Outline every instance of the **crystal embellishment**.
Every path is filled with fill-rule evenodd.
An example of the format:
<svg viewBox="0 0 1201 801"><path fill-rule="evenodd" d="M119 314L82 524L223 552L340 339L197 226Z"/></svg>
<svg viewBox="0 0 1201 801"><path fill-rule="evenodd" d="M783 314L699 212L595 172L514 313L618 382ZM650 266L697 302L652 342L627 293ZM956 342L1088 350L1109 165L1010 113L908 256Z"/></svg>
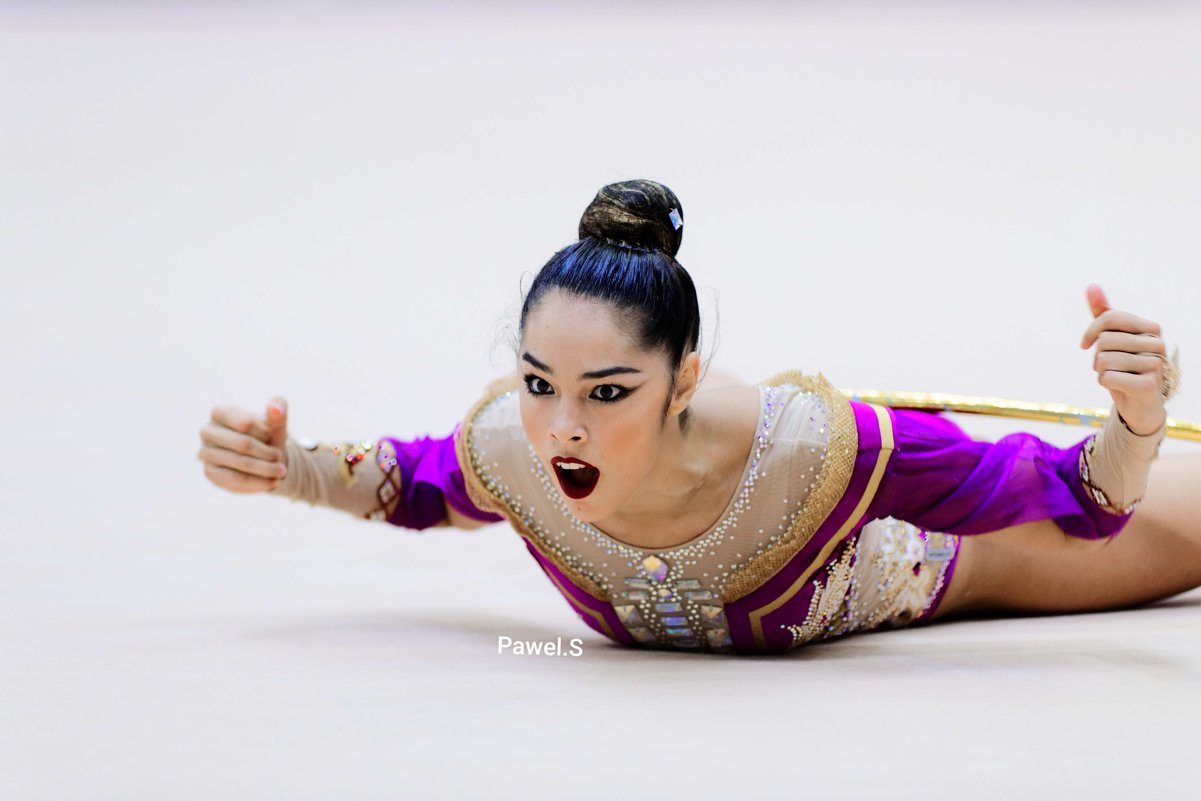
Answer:
<svg viewBox="0 0 1201 801"><path fill-rule="evenodd" d="M710 530L680 546L649 552L616 540L575 517L531 445L529 449L528 476L502 474L499 456L508 452L508 436L498 438L496 456L492 453L494 433L516 428L516 391L501 393L480 410L465 431L472 466L486 493L504 502L537 547L595 597L608 598L618 618L634 640L645 645L722 650L732 648L723 603L725 581L749 560L779 544L773 529L786 530L794 494L789 491L779 523L755 535L750 510L758 507L757 483L777 464L767 459L773 439L772 432L784 409L795 396L813 407L810 421L825 411L816 392L804 392L787 381L775 386L761 386L760 416L745 475L727 511ZM522 498L523 482L538 483L539 512ZM822 435L826 433L819 419L810 427ZM399 494L397 486L384 491L384 496Z"/></svg>
<svg viewBox="0 0 1201 801"><path fill-rule="evenodd" d="M707 629L705 633L711 648L716 649L728 647L732 645L731 639L725 629Z"/></svg>
<svg viewBox="0 0 1201 801"><path fill-rule="evenodd" d="M666 562L656 556L652 555L646 557L642 562L643 567L651 578L656 582L663 582L667 576L669 567Z"/></svg>
<svg viewBox="0 0 1201 801"><path fill-rule="evenodd" d="M634 626L640 626L644 625L644 621L635 605L615 605L614 608L617 613L620 620L627 628Z"/></svg>
<svg viewBox="0 0 1201 801"><path fill-rule="evenodd" d="M641 643L650 643L655 641L655 636L649 628L645 627L637 627L629 629L630 635L637 641Z"/></svg>

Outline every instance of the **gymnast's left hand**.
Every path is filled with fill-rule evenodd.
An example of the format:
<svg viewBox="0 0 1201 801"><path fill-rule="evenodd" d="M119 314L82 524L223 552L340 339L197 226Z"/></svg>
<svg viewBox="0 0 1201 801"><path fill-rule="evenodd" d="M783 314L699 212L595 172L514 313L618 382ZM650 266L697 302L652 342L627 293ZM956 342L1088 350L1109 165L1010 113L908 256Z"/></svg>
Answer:
<svg viewBox="0 0 1201 801"><path fill-rule="evenodd" d="M1085 292L1094 319L1084 333L1080 348L1088 349L1096 342L1097 350L1094 359L1094 369L1098 374L1098 382L1109 390L1118 413L1133 433L1144 436L1155 433L1167 419L1164 403L1166 349L1159 324L1111 307L1101 287L1091 283Z"/></svg>

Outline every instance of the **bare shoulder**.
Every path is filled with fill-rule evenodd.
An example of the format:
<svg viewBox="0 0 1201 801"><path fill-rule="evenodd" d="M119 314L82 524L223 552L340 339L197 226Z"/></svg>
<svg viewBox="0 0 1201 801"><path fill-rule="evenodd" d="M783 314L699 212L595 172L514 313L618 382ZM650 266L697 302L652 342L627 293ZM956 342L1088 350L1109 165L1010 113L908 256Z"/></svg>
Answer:
<svg viewBox="0 0 1201 801"><path fill-rule="evenodd" d="M741 461L749 449L756 432L761 409L761 397L759 388L752 386L724 385L719 387L703 388L696 393L691 404L698 430L703 432L706 438L722 444L721 450L728 451L732 460Z"/></svg>
<svg viewBox="0 0 1201 801"><path fill-rule="evenodd" d="M760 403L760 391L758 387L742 385L723 385L714 387L703 387L697 391L692 400L692 407L700 415L716 415L720 417L743 416L749 411L751 417L757 417Z"/></svg>

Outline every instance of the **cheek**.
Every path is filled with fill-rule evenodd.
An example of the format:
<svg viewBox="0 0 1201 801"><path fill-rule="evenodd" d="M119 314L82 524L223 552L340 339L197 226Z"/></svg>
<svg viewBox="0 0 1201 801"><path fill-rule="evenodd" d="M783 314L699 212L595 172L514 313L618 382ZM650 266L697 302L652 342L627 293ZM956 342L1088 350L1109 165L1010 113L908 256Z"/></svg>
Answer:
<svg viewBox="0 0 1201 801"><path fill-rule="evenodd" d="M647 426L643 420L634 419L620 423L607 432L605 438L606 450L614 450L631 458L638 458L645 455L657 438L658 429Z"/></svg>
<svg viewBox="0 0 1201 801"><path fill-rule="evenodd" d="M658 407L630 410L636 412L610 420L609 424L596 432L599 436L598 444L614 466L623 468L629 478L640 480L657 457L663 428L659 425Z"/></svg>
<svg viewBox="0 0 1201 801"><path fill-rule="evenodd" d="M534 445L536 451L541 454L544 446L543 438L539 433L545 431L545 422L542 418L544 417L540 404L534 403L532 398L523 393L519 405L520 415L523 429L529 442Z"/></svg>

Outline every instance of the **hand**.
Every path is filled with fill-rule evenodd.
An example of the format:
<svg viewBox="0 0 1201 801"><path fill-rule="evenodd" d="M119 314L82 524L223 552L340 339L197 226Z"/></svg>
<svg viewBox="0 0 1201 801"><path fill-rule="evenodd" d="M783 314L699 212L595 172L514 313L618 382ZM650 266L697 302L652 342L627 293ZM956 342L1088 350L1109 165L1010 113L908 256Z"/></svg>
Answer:
<svg viewBox="0 0 1201 801"><path fill-rule="evenodd" d="M204 475L217 486L238 493L273 491L287 472L287 404L284 398L276 396L268 403L265 416L257 419L251 411L229 406L213 407L210 421L199 431L202 444L197 457L205 464Z"/></svg>
<svg viewBox="0 0 1201 801"><path fill-rule="evenodd" d="M1090 284L1085 291L1094 319L1085 332L1080 346L1087 350L1094 342L1098 345L1093 367L1098 373L1098 382L1109 390L1117 410L1131 431L1143 436L1153 433L1162 426L1166 418L1164 403L1164 368L1166 349L1157 323L1111 308L1102 289L1097 284Z"/></svg>

